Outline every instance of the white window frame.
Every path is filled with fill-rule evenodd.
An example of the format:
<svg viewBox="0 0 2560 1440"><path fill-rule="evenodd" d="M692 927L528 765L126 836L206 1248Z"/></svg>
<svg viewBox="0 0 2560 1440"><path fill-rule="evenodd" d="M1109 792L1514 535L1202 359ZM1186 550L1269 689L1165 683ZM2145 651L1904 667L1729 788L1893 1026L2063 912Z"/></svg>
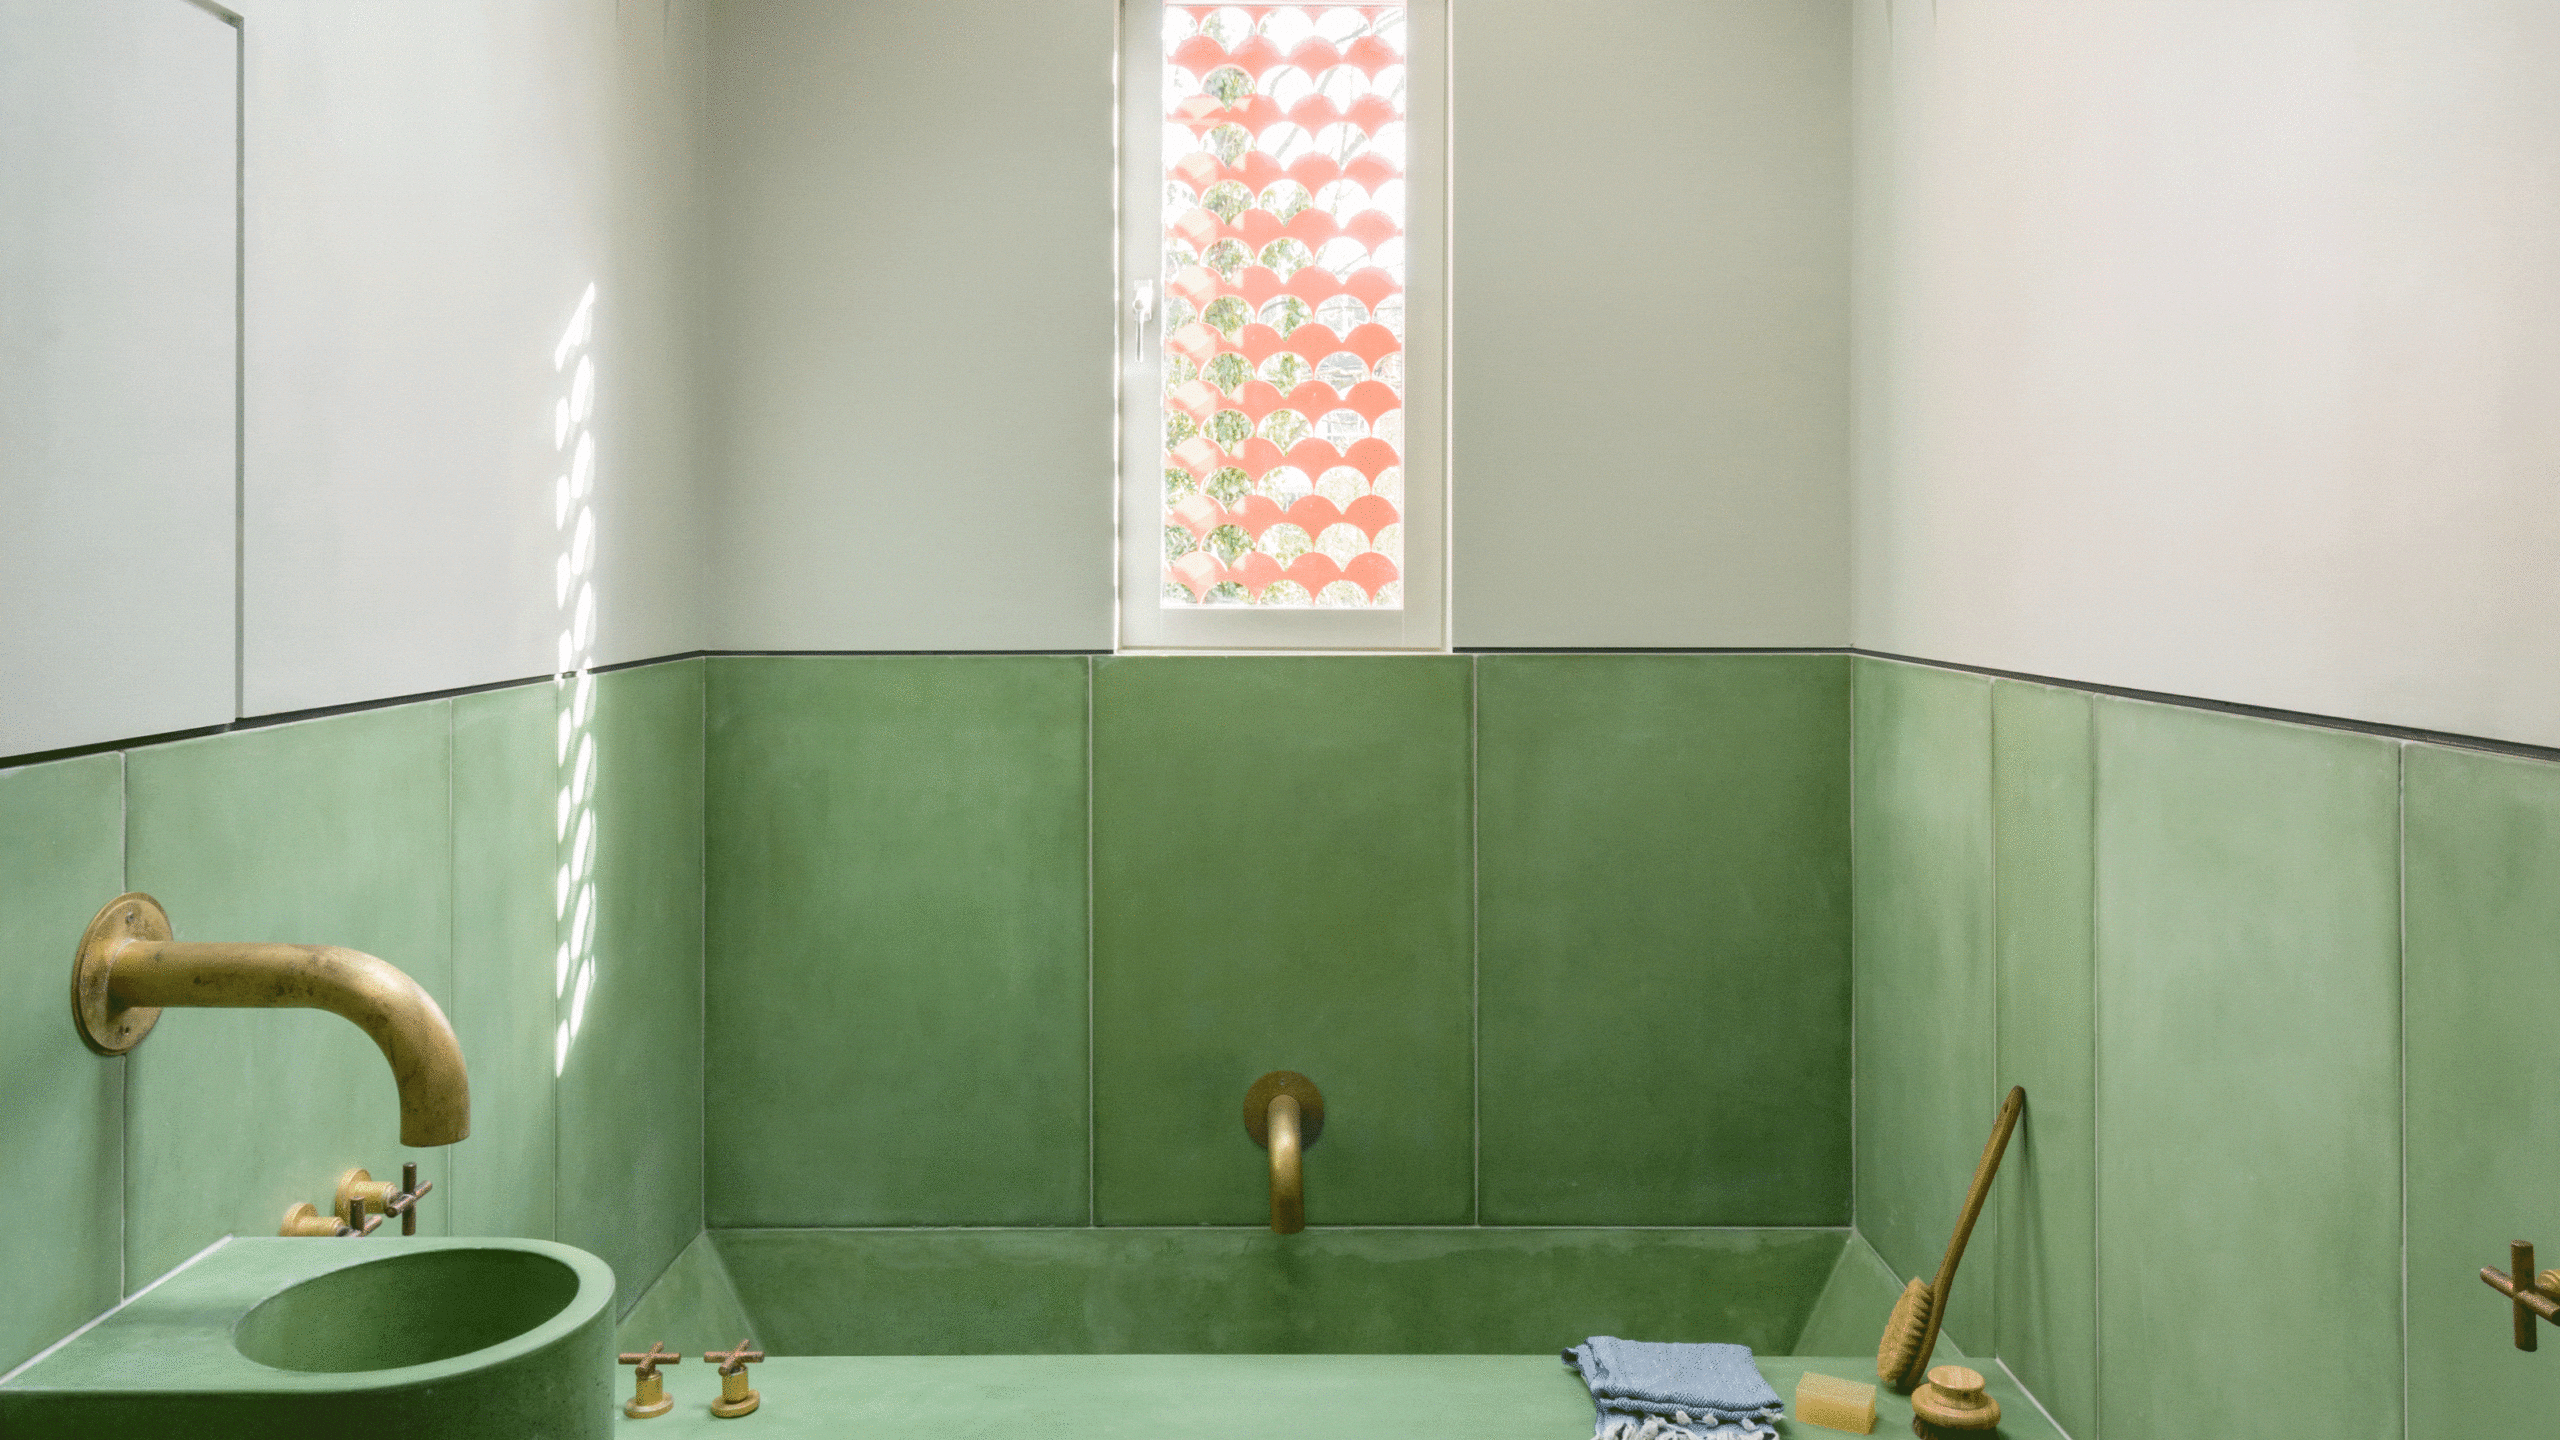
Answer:
<svg viewBox="0 0 2560 1440"><path fill-rule="evenodd" d="M1118 206L1117 648L1122 651L1448 651L1449 554L1447 276L1449 50L1446 0L1406 0L1408 37L1405 394L1402 608L1397 610L1234 607L1165 607L1162 602L1163 273L1162 47L1164 0L1123 0L1120 21ZM1135 302L1141 283L1152 287L1153 316L1140 325Z"/></svg>

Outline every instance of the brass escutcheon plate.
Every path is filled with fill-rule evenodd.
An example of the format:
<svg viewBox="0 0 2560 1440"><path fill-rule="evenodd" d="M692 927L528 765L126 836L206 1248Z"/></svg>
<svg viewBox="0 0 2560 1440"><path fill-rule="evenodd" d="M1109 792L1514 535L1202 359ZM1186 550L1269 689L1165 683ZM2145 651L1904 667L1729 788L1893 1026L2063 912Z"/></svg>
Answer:
<svg viewBox="0 0 2560 1440"><path fill-rule="evenodd" d="M174 938L164 909L148 895L136 892L120 895L103 907L85 929L77 948L70 992L74 1019L82 1041L94 1053L110 1056L129 1052L150 1032L162 1012L159 1007L115 1005L109 993L112 967L117 953L128 940L168 941Z"/></svg>
<svg viewBox="0 0 2560 1440"><path fill-rule="evenodd" d="M1300 1106L1300 1144L1302 1148L1313 1144L1322 1130L1324 1117L1324 1099L1314 1082L1298 1072L1281 1070L1268 1073L1253 1083L1244 1101L1243 1116L1246 1131L1258 1147L1268 1148L1267 1125L1269 1104L1279 1095L1285 1093L1295 1096Z"/></svg>

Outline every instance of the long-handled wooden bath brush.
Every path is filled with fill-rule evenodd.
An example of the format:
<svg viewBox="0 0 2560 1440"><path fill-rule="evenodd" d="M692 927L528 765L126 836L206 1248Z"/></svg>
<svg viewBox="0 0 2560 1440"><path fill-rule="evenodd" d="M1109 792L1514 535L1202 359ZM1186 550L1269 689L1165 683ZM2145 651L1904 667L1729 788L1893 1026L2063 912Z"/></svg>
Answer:
<svg viewBox="0 0 2560 1440"><path fill-rule="evenodd" d="M2003 1102L1934 1285L1913 1278L1898 1299L1878 1346L1877 1371L1880 1381L1896 1393L1908 1393L1923 1379L1948 1306L1952 1280L2026 1099L2023 1087L2013 1087Z"/></svg>

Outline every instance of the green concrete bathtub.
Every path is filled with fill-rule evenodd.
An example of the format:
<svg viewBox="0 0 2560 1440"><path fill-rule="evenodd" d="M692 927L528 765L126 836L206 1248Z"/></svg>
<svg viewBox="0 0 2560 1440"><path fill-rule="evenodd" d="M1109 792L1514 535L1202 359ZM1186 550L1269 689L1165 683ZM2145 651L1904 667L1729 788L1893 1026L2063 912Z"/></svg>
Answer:
<svg viewBox="0 0 2560 1440"><path fill-rule="evenodd" d="M1772 1354L1873 1347L1898 1286L1870 1249L1845 1229L1319 1228L1284 1237L1257 1228L733 1230L704 1234L645 1293L619 1330L625 1349L643 1349L654 1338L696 1352L752 1334L770 1353L800 1355L1111 1353L1238 1353L1519 1354L1549 1352L1593 1334L1726 1340Z"/></svg>
<svg viewBox="0 0 2560 1440"><path fill-rule="evenodd" d="M1556 1352L1591 1334L1747 1343L1783 1398L1807 1368L1851 1379L1872 1378L1874 1345L1900 1286L1861 1238L1840 1229L1314 1229L1286 1238L1255 1229L720 1230L701 1237L649 1288L619 1328L619 1347L639 1351L655 1340L695 1355L751 1337L773 1357L751 1370L763 1407L750 1419L769 1440L1030 1432L1055 1440L1204 1433L1230 1440L1402 1440L1421 1429L1481 1440L1589 1440L1592 1411ZM700 1359L668 1373L673 1414L622 1425L637 1440L744 1433L707 1413L719 1379ZM1996 1369L1990 1376L2010 1440L2060 1440L2030 1400ZM1909 1404L1886 1395L1877 1433L1909 1434ZM1788 1437L1836 1433L1781 1423Z"/></svg>

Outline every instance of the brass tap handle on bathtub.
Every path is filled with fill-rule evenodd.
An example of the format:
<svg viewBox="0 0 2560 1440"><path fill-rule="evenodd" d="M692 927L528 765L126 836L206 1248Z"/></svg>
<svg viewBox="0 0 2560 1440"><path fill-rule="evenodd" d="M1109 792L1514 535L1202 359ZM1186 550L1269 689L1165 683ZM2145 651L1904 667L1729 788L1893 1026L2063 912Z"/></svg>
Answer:
<svg viewBox="0 0 2560 1440"><path fill-rule="evenodd" d="M718 1418L737 1418L753 1412L760 1405L760 1394L748 1385L747 1365L765 1359L764 1351L751 1349L751 1339L742 1339L734 1350L727 1352L706 1352L702 1359L716 1365L722 1380L722 1395L711 1406L711 1413Z"/></svg>
<svg viewBox="0 0 2560 1440"><path fill-rule="evenodd" d="M1249 1137L1269 1152L1269 1174L1272 1227L1277 1234L1297 1233L1304 1228L1304 1191L1303 1150L1320 1136L1324 1117L1324 1098L1312 1081L1294 1071L1273 1071L1256 1081L1246 1096L1243 1119Z"/></svg>
<svg viewBox="0 0 2560 1440"><path fill-rule="evenodd" d="M681 1352L666 1351L661 1342L654 1341L647 1352L618 1354L618 1363L635 1366L635 1394L623 1406L625 1415L634 1419L654 1418L672 1411L673 1401L665 1393L659 1366L665 1363L680 1363L684 1358Z"/></svg>
<svg viewBox="0 0 2560 1440"><path fill-rule="evenodd" d="M2483 1282L2513 1300L2514 1345L2517 1350L2533 1351L2538 1348L2538 1322L2545 1321L2560 1325L2560 1270L2535 1271L2535 1247L2528 1241L2511 1242L2511 1269L2505 1273L2493 1267L2484 1267L2480 1272Z"/></svg>

